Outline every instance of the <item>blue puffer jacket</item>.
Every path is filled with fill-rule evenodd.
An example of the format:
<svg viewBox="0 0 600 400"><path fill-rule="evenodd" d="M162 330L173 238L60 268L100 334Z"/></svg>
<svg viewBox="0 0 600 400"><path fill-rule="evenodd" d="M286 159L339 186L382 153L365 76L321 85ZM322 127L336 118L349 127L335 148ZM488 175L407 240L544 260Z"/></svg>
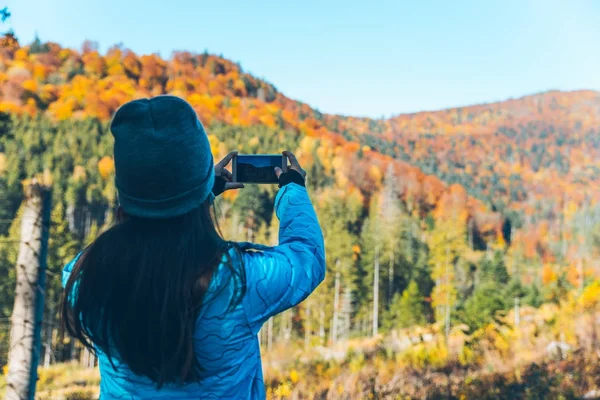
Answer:
<svg viewBox="0 0 600 400"><path fill-rule="evenodd" d="M99 366L101 377L101 399L264 399L265 395L259 344L257 334L263 324L268 318L296 305L305 299L325 277L325 260L323 236L315 213L305 188L293 183L285 186L279 191L275 201L275 212L280 221L279 246L271 247L242 243L238 244L244 251L240 254L232 250L231 254L237 261L241 256L245 268L247 291L239 305L230 312L225 313L232 295L233 286L229 283L230 270L222 264L215 272L197 322L195 336L195 352L204 371L199 382L182 386L168 385L158 390L153 382L147 378L135 375L123 364L116 362L116 369L112 367L106 356L99 351ZM63 280L64 287L77 258L63 269Z"/></svg>

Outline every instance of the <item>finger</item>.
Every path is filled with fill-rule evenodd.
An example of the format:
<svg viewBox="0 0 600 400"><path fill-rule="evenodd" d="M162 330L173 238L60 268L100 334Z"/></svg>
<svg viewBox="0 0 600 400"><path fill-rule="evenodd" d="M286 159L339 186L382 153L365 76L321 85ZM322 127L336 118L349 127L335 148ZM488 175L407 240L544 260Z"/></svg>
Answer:
<svg viewBox="0 0 600 400"><path fill-rule="evenodd" d="M238 153L238 151L232 151L223 158L223 159L216 165L220 167L224 167L229 164L229 163Z"/></svg>
<svg viewBox="0 0 600 400"><path fill-rule="evenodd" d="M225 185L225 190L229 190L238 189L244 188L244 184L240 183L232 182L227 182Z"/></svg>
<svg viewBox="0 0 600 400"><path fill-rule="evenodd" d="M277 167L274 168L275 172L275 173L278 179L279 179L279 178L283 172L283 170L281 168Z"/></svg>
<svg viewBox="0 0 600 400"><path fill-rule="evenodd" d="M221 175L224 179L228 181L232 181L233 177L231 172L224 168L221 173Z"/></svg>
<svg viewBox="0 0 600 400"><path fill-rule="evenodd" d="M291 166L296 168L301 169L300 165L295 156L292 152L288 151L284 151L283 154L284 155L287 157L290 162Z"/></svg>

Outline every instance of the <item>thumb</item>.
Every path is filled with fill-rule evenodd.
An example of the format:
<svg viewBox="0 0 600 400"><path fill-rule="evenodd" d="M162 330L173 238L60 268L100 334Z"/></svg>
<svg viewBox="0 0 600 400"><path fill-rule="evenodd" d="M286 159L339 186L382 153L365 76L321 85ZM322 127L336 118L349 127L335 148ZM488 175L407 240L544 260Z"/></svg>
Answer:
<svg viewBox="0 0 600 400"><path fill-rule="evenodd" d="M279 167L275 167L275 173L278 179L280 177L283 172L283 170Z"/></svg>

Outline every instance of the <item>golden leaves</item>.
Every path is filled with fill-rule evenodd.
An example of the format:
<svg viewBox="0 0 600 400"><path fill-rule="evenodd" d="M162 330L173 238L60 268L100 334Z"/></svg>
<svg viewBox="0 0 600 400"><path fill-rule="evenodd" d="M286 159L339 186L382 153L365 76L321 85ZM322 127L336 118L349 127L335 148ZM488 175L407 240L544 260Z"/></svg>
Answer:
<svg viewBox="0 0 600 400"><path fill-rule="evenodd" d="M586 311L596 310L600 302L600 281L596 280L594 282L586 287L580 297L581 304Z"/></svg>
<svg viewBox="0 0 600 400"><path fill-rule="evenodd" d="M103 158L99 160L98 165L98 170L102 178L106 179L111 175L114 173L114 160L111 158L113 157L105 156Z"/></svg>

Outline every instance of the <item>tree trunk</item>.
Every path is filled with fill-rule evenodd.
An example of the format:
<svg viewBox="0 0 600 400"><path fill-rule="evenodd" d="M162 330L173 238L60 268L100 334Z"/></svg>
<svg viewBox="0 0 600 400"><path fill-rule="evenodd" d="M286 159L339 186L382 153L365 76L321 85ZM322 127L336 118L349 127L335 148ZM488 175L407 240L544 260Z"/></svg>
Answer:
<svg viewBox="0 0 600 400"><path fill-rule="evenodd" d="M8 362L8 373L5 399L9 400L34 399L37 376L37 368L40 355L41 333L44 303L45 274L50 213L50 190L46 187L39 184L35 181L25 188L25 202L22 220L20 244L17 262L15 300L11 319L10 352Z"/></svg>
<svg viewBox="0 0 600 400"><path fill-rule="evenodd" d="M378 334L378 319L379 297L379 256L378 252L379 250L377 245L375 251L374 270L373 293L373 319L372 334L375 338Z"/></svg>
<svg viewBox="0 0 600 400"><path fill-rule="evenodd" d="M52 353L52 348L53 330L54 326L53 323L54 317L53 310L49 308L48 313L48 318L46 328L44 350L44 360L43 364L45 368L49 367L50 365Z"/></svg>
<svg viewBox="0 0 600 400"><path fill-rule="evenodd" d="M305 349L309 349L308 348L310 344L311 327L310 320L310 313L311 311L310 306L307 305L306 310L305 331L304 343Z"/></svg>
<svg viewBox="0 0 600 400"><path fill-rule="evenodd" d="M71 337L70 339L69 337L69 361L73 361L75 358L75 339Z"/></svg>
<svg viewBox="0 0 600 400"><path fill-rule="evenodd" d="M80 362L81 366L85 368L87 368L87 367L89 363L89 349L88 351L87 347L84 347L80 357L81 357Z"/></svg>
<svg viewBox="0 0 600 400"><path fill-rule="evenodd" d="M76 233L77 229L75 219L75 208L73 205L69 204L67 207L66 212L66 217L68 224L70 233L71 232Z"/></svg>
<svg viewBox="0 0 600 400"><path fill-rule="evenodd" d="M90 232L92 223L91 214L90 209L89 211L88 207L85 207L84 220L84 237L87 237Z"/></svg>
<svg viewBox="0 0 600 400"><path fill-rule="evenodd" d="M292 335L293 327L293 309L289 309L284 313L285 317L284 324L283 323L284 328L282 332L283 332L283 336L284 340L286 343L290 341Z"/></svg>
<svg viewBox="0 0 600 400"><path fill-rule="evenodd" d="M335 279L334 294L333 313L332 326L332 330L331 337L332 345L335 345L337 341L338 331L339 298L340 278L340 273L336 271Z"/></svg>
<svg viewBox="0 0 600 400"><path fill-rule="evenodd" d="M270 317L267 324L267 350L270 351L272 350L273 340L273 317Z"/></svg>
<svg viewBox="0 0 600 400"><path fill-rule="evenodd" d="M322 303L319 312L319 334L321 345L325 344L324 343L325 337L325 317L324 306Z"/></svg>
<svg viewBox="0 0 600 400"><path fill-rule="evenodd" d="M285 311L280 314L279 315L279 321L280 319L279 326L279 331L277 339L278 342L281 343L284 341L285 335Z"/></svg>
<svg viewBox="0 0 600 400"><path fill-rule="evenodd" d="M348 339L351 327L351 323L350 320L352 312L352 293L349 288L345 288L342 292L343 292L342 301L342 316L344 323L343 330L341 335L344 339L344 340Z"/></svg>

